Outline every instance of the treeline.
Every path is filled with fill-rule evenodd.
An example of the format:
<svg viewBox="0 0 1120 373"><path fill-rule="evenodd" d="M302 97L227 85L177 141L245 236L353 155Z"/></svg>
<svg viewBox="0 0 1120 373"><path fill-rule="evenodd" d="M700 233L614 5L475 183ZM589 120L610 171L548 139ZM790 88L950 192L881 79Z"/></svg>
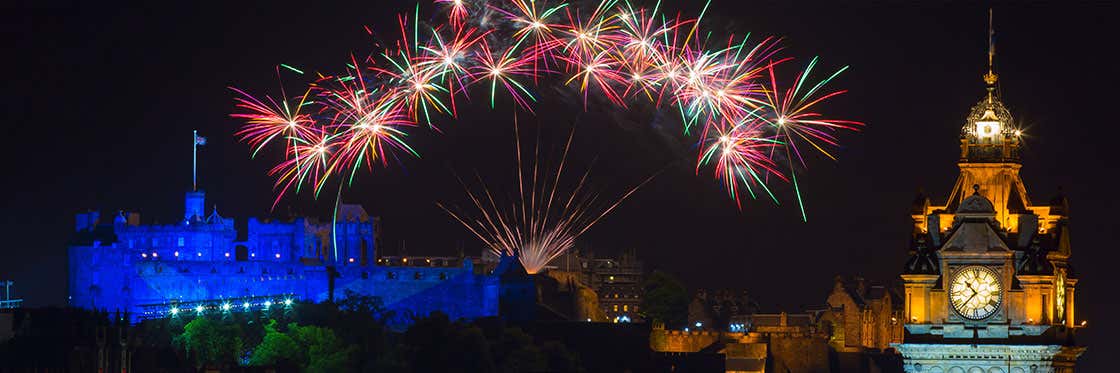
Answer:
<svg viewBox="0 0 1120 373"><path fill-rule="evenodd" d="M0 346L0 371L88 371L187 372L194 371L365 372L585 372L579 357L560 342L535 339L517 327L507 325L493 317L469 322L452 320L440 312L413 318L413 324L405 331L392 331L385 322L391 315L384 311L378 298L349 293L338 303L300 304L255 312L213 312L197 316L187 310L174 317L147 321L128 326L127 315L69 309L38 310L20 315L15 337Z"/></svg>

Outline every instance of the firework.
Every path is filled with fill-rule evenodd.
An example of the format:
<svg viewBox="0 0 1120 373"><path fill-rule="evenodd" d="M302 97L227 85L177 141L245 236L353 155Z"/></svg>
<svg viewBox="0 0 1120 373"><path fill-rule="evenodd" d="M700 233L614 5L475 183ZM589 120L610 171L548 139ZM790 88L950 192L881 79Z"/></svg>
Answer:
<svg viewBox="0 0 1120 373"><path fill-rule="evenodd" d="M511 97L518 109L529 111L540 96L533 91L550 79L580 90L585 108L600 103L623 109L638 99L680 114L683 133L697 136L697 172L707 165L741 208L741 196L755 197L758 190L773 198L768 180L790 182L801 206L796 170L807 167L805 150L813 149L835 160L830 149L840 146L836 132L861 128L862 123L829 118L817 110L823 102L845 92L824 89L844 68L816 83L807 82L818 60L814 58L786 89L775 70L793 59L778 55L782 50L778 38L714 37L700 27L709 4L705 3L697 18L662 13L659 1L651 8L636 7L627 0L603 0L587 4L539 0L482 1L478 0L435 0L442 16L436 24L420 24L420 3L409 16L399 16L399 40L378 40L370 58L351 58L343 75L319 75L299 99L257 99L235 88L236 118L246 121L236 135L250 146L254 155L268 146L282 146L284 158L273 171L281 195L307 184L317 192L334 176L351 183L357 171L385 163L397 154L418 155L406 142L408 131L420 124L437 131L440 116L457 116L456 105L469 99L474 87L481 87L493 108L499 95Z"/></svg>
<svg viewBox="0 0 1120 373"><path fill-rule="evenodd" d="M518 189L517 198L510 201L495 200L495 193L478 176L479 192L475 192L460 179L472 204L473 213L466 213L441 204L437 204L482 241L495 255L516 257L530 275L538 273L554 259L573 247L576 239L613 210L639 188L651 179L651 177L612 200L607 199L587 185L591 167L579 175L574 187L569 190L561 186L566 176L565 166L574 131L568 137L558 166L554 169L541 165L540 144L534 148L531 164L525 165L522 158L522 150L515 124Z"/></svg>

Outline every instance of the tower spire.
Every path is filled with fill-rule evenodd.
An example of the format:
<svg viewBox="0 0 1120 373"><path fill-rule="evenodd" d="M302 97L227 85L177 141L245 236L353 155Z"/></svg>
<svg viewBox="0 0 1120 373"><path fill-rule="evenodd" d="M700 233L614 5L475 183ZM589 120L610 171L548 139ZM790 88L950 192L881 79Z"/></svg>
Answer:
<svg viewBox="0 0 1120 373"><path fill-rule="evenodd" d="M993 12L992 8L989 8L989 19L988 42L988 72L983 75L983 79L987 86L989 103L992 98L992 93L994 90L998 77L994 72L994 58L995 54L994 37Z"/></svg>

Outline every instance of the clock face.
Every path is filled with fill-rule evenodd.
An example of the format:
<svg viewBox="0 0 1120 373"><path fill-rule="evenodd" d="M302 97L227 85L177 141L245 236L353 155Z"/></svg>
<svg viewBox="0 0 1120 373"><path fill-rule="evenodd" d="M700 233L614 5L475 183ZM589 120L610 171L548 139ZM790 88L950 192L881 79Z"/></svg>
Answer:
<svg viewBox="0 0 1120 373"><path fill-rule="evenodd" d="M992 138L999 134L1001 129L1000 126L1000 122L996 121L977 121L976 124L976 136L983 138Z"/></svg>
<svg viewBox="0 0 1120 373"><path fill-rule="evenodd" d="M989 268L980 266L969 266L961 269L953 276L950 286L950 298L953 308L963 317L973 320L979 320L989 317L999 309L1002 299L1002 287L997 273Z"/></svg>

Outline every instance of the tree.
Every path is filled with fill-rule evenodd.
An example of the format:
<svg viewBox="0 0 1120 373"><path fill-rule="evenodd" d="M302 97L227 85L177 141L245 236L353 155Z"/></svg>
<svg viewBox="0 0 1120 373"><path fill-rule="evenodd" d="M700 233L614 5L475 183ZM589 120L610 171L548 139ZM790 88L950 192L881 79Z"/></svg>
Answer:
<svg viewBox="0 0 1120 373"><path fill-rule="evenodd" d="M404 333L402 341L405 361L410 371L419 372L476 372L481 373L494 372L494 361L491 356L489 345L485 335L479 327L461 322L451 322L446 314L433 311L428 317L417 318L412 326Z"/></svg>
<svg viewBox="0 0 1120 373"><path fill-rule="evenodd" d="M584 371L578 355L569 351L565 345L557 341L547 341L541 345L541 352L544 354L547 361L547 371L562 373L580 373Z"/></svg>
<svg viewBox="0 0 1120 373"><path fill-rule="evenodd" d="M643 285L644 293L641 304L642 314L647 320L651 320L664 322L667 328L675 329L683 327L687 323L689 299L684 285L678 280L669 274L659 271L654 271L646 280Z"/></svg>
<svg viewBox="0 0 1120 373"><path fill-rule="evenodd" d="M304 367L304 372L338 372L347 370L352 348L343 343L332 330L316 326L300 326L293 323L288 326L290 337L306 350L307 363Z"/></svg>
<svg viewBox="0 0 1120 373"><path fill-rule="evenodd" d="M379 320L383 319L390 316L390 311L385 310L381 297L363 295L352 290L346 289L345 296L342 300L338 302L338 308L343 311L354 313L366 316L371 316Z"/></svg>
<svg viewBox="0 0 1120 373"><path fill-rule="evenodd" d="M197 317L184 326L184 332L175 338L175 344L186 353L188 359L195 363L196 368L211 365L221 365L235 362L243 348L240 328L236 325L228 325L220 323L205 317Z"/></svg>
<svg viewBox="0 0 1120 373"><path fill-rule="evenodd" d="M249 364L253 366L270 366L283 367L302 366L305 359L303 348L292 338L286 334L279 331L276 326L278 322L271 320L265 327L265 334L260 344L254 348L250 359Z"/></svg>
<svg viewBox="0 0 1120 373"><path fill-rule="evenodd" d="M493 349L495 353L495 360L502 372L514 373L519 372L536 372L545 370L547 363L545 355L535 345L532 337L519 328L505 328L496 345Z"/></svg>

